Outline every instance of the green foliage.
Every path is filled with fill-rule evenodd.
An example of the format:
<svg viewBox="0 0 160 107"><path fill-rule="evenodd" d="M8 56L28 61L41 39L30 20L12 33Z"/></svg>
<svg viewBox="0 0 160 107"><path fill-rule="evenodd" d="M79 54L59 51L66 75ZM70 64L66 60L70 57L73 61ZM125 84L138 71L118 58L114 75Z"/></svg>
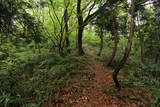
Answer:
<svg viewBox="0 0 160 107"><path fill-rule="evenodd" d="M61 84L65 82L69 77L74 76L75 72L82 72L85 68L85 64L86 56L80 57L73 54L76 53L77 45L77 30L78 26L77 17L77 9L75 0L21 0L0 0L0 106L26 106L30 107L33 106L39 106L48 99L48 97L61 88ZM146 5L148 0L140 0L136 2L135 15L139 15L140 21L139 25L136 16L135 37L133 40L133 45L131 53L124 69L124 73L130 72L128 79L124 79L122 83L133 88L134 87L144 88L152 93L154 97L154 100L151 106L159 106L160 80L160 67L159 63L160 47L159 27L160 23L159 17L160 13L159 1L158 1L152 5ZM104 47L101 59L106 63L111 55L113 47L114 47L112 39L115 39L110 35L114 33L113 28L115 29L118 36L119 42L116 56L112 64L116 66L119 61L123 56L127 41L129 29L130 17L129 1L119 0L83 0L81 4L81 8L83 15L83 21L88 18L87 23L92 22L84 28L83 45L86 50L91 53L91 48L98 50L100 38L96 37L103 34L104 38ZM142 43L144 50L144 64L140 63L141 55L141 47ZM69 38L69 46L66 45L66 38ZM129 98L134 99L135 95ZM92 14L98 8L99 10ZM141 42L141 36L143 40Z"/></svg>
<svg viewBox="0 0 160 107"><path fill-rule="evenodd" d="M152 101L150 105L152 107L157 107L158 104L159 106L159 100L160 94L159 96L160 89L159 91L160 87L160 82L159 75L160 77L159 72L160 74L159 64L152 64L150 63L143 65L136 63L136 61L133 62L136 64L129 64L125 70L126 72L124 74L128 72L129 70L131 74L128 75L128 79L123 80L123 84L125 84L127 86L135 87L140 88L144 90L145 90L149 91L152 95ZM137 65L136 67L134 66ZM127 69L128 68L130 69Z"/></svg>
<svg viewBox="0 0 160 107"><path fill-rule="evenodd" d="M73 70L83 69L81 67L80 65L85 61L85 57L77 57L73 55L66 56L65 58L53 53L46 53L46 49L44 54L42 53L43 54L34 53L33 49L27 48L20 48L18 49L12 50L8 57L6 59L1 61L0 74L0 104L2 105L6 105L8 106L12 104L14 105L18 104L19 105L30 105L32 104L37 106L47 100L46 96L52 95L52 92L57 91L55 90L59 89L61 83L65 82L65 80L69 78ZM77 68L78 65L81 68Z"/></svg>
<svg viewBox="0 0 160 107"><path fill-rule="evenodd" d="M159 66L160 66L159 64L151 64L147 65L143 65L141 69L142 70L138 72L138 74L149 77L153 77L157 79L160 77L160 70Z"/></svg>

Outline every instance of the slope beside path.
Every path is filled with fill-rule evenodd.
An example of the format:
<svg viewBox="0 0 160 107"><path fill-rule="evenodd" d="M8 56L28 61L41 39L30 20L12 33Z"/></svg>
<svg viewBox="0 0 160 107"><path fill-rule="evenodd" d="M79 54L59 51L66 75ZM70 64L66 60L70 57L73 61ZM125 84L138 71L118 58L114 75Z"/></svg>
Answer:
<svg viewBox="0 0 160 107"><path fill-rule="evenodd" d="M91 73L92 75L86 81L82 83L81 80L83 80L83 76L79 78L78 78L75 76L74 76L68 80L72 82L72 84L65 84L62 88L61 90L60 90L52 96L46 104L42 105L42 107L140 107L139 103L135 100L131 100L127 98L123 97L112 96L108 94L106 94L103 90L108 86L112 84L113 86L112 75L113 70L111 69L105 70L105 66L104 65L101 61L97 59L93 50L91 48L90 50L90 55L86 61L87 61L86 65L87 71ZM122 90L123 93L117 91L114 95L119 94L123 96L122 94L126 94L125 93L126 90ZM132 95L132 90L131 93Z"/></svg>

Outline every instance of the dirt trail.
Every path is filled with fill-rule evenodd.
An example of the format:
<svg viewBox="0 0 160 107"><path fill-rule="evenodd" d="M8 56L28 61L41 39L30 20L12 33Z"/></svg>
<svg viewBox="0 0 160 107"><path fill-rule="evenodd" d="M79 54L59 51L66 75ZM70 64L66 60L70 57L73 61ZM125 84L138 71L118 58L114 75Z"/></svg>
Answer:
<svg viewBox="0 0 160 107"><path fill-rule="evenodd" d="M105 87L110 85L113 84L112 78L111 76L112 70L105 72L105 67L103 63L97 59L93 50L91 48L90 53L91 56L90 56L87 61L87 65L88 71L93 73L94 75L91 80L87 80L86 82L91 82L92 84L91 86L91 84L83 86L81 86L80 80L76 78L72 78L72 82L76 80L76 82L70 86L63 87L63 91L59 93L58 94L53 96L53 99L56 95L58 98L63 100L64 104L56 104L55 106L51 105L47 105L42 107L140 107L137 101L127 99L127 98L111 96L103 92L103 90ZM76 88L81 90L81 92L73 92L72 89L73 87L77 87ZM65 94L61 94L62 92L64 93L65 91ZM116 92L119 94L121 94L122 93ZM125 90L124 92L123 94L125 94Z"/></svg>
<svg viewBox="0 0 160 107"><path fill-rule="evenodd" d="M80 107L84 107L82 106L89 107L107 107L106 105L106 101L103 100L107 100L103 98L106 96L103 92L102 90L106 85L110 83L112 79L111 78L111 74L109 73L105 73L104 70L104 65L100 62L94 57L93 57L89 59L89 63L88 67L90 70L90 71L94 72L95 75L94 80L95 80L94 84L92 88L87 90L88 91L83 91L86 93L83 93L88 100L87 102L84 100L79 101L79 103L75 106Z"/></svg>
<svg viewBox="0 0 160 107"><path fill-rule="evenodd" d="M138 107L138 105L133 102L129 102L125 99L117 98L109 96L108 96L101 90L104 89L107 85L111 84L112 81L111 72L107 72L107 73L103 70L105 70L103 63L99 61L99 60L95 58L97 57L92 56L89 60L88 63L89 61L88 67L93 73L94 71L95 76L94 79L95 81L93 87L88 89L83 89L86 91L83 91L85 96L85 98L81 100L75 105L72 107Z"/></svg>
<svg viewBox="0 0 160 107"><path fill-rule="evenodd" d="M96 53L95 52L92 48L88 48L88 53L89 53L91 57L88 60L88 65L89 71L94 73L95 74L94 79L93 77L94 82L93 86L89 88L84 88L83 91L83 95L84 95L83 99L79 100L77 104L72 107L138 107L138 105L133 102L126 101L128 100L126 99L116 98L108 95L103 92L103 90L104 88L112 83L112 70L105 72L105 67L103 63L97 59Z"/></svg>

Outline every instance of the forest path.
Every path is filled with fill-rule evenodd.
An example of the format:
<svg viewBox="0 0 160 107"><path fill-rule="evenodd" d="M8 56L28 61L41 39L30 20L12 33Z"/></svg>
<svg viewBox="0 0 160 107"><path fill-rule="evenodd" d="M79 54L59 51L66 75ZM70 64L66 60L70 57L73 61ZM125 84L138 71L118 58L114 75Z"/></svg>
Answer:
<svg viewBox="0 0 160 107"><path fill-rule="evenodd" d="M97 57L93 49L91 48L89 48L89 53L91 57L88 60L88 65L89 71L90 71L95 74L94 78L93 79L94 82L92 87L91 87L87 89L83 89L86 90L82 92L85 92L82 94L86 96L75 105L72 107L138 107L138 105L136 103L128 101L127 99L123 99L110 96L109 96L103 92L103 89L107 86L108 86L113 83L112 78L112 74L113 70L111 69L107 69L110 71L105 72L105 66Z"/></svg>
<svg viewBox="0 0 160 107"><path fill-rule="evenodd" d="M114 84L112 80L112 75L113 69L105 68L105 66L97 57L94 50L92 48L88 48L88 53L91 54L87 57L86 61L87 61L85 65L87 70L86 73L89 73L89 78L84 75L81 75L79 79L76 75L75 75L68 80L72 83L70 84L66 84L68 83L63 84L62 89L58 91L58 92L51 96L50 101L41 106L43 107L141 107L138 103L138 101L136 100L132 100L127 97L126 96L128 92L132 92L131 93L132 96L133 92L132 90L124 90L124 89L121 91L115 91ZM109 92L105 93L104 90L109 89L110 87L111 89ZM113 96L109 94L113 92L114 92L114 96ZM80 75L79 73L78 76Z"/></svg>
<svg viewBox="0 0 160 107"><path fill-rule="evenodd" d="M78 102L75 106L78 107L108 107L107 105L107 101L109 105L111 105L108 101L110 100L108 96L107 98L105 93L103 93L102 89L112 81L111 74L111 72L109 72L105 73L105 68L102 62L99 61L96 57L92 55L89 59L88 61L88 65L87 65L89 69L89 71L90 71L95 74L94 79L93 77L94 84L93 82L93 86L88 89L82 92L86 92L82 94L86 95L85 96L85 99L87 100L82 100ZM106 97L105 99L103 98Z"/></svg>

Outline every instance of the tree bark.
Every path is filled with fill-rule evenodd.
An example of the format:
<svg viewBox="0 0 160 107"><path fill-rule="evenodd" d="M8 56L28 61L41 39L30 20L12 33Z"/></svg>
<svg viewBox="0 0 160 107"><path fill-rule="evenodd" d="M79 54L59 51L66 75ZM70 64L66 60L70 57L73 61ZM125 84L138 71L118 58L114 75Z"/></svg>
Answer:
<svg viewBox="0 0 160 107"><path fill-rule="evenodd" d="M115 69L112 75L113 79L113 80L115 83L116 88L120 90L121 88L121 86L117 78L119 72L124 66L130 53L132 45L132 41L134 34L135 19L134 10L135 12L135 0L131 0L131 15L130 30L128 40L127 47L126 45L124 56L123 57L116 68Z"/></svg>
<svg viewBox="0 0 160 107"><path fill-rule="evenodd" d="M84 29L84 24L83 26L84 22L83 24L83 18L81 8L81 0L77 0L77 11L78 25L78 35L77 33L78 39L78 44L77 42L78 48L78 53L80 56L84 55L84 52L82 46L82 40Z"/></svg>
<svg viewBox="0 0 160 107"><path fill-rule="evenodd" d="M158 62L159 54L157 54L155 58L155 62L157 65Z"/></svg>
<svg viewBox="0 0 160 107"><path fill-rule="evenodd" d="M65 26L65 43L66 47L69 47L70 43L69 38L69 29L68 22L69 18L68 13L68 9L66 8L64 12L64 16Z"/></svg>
<svg viewBox="0 0 160 107"><path fill-rule="evenodd" d="M80 56L85 54L84 53L82 46L82 39L85 26L87 26L90 21L92 20L98 15L99 9L98 9L94 12L91 14L90 14L93 9L94 9L96 2L96 0L94 0L94 3L92 7L88 10L88 14L86 18L84 20L83 17L82 13L83 9L81 11L81 1L83 0L77 0L77 11L78 25L78 32L77 37L78 35L77 39L78 37L78 44L77 42L78 48L78 53ZM104 3L102 7L106 7L107 3L108 2Z"/></svg>
<svg viewBox="0 0 160 107"><path fill-rule="evenodd" d="M111 18L112 16L112 25L111 32L114 42L114 47L112 53L112 54L107 65L107 66L111 66L115 56L116 56L117 49L118 41L117 31L116 26L116 18L113 11L110 12L113 12Z"/></svg>
<svg viewBox="0 0 160 107"><path fill-rule="evenodd" d="M107 66L111 66L115 56L116 56L117 49L118 41L116 40L114 40L114 47L112 53L112 54L107 65Z"/></svg>
<svg viewBox="0 0 160 107"><path fill-rule="evenodd" d="M102 52L103 48L103 32L101 28L100 35L100 47L99 51L97 55L100 56Z"/></svg>
<svg viewBox="0 0 160 107"><path fill-rule="evenodd" d="M41 47L39 42L37 45L38 51L41 55Z"/></svg>
<svg viewBox="0 0 160 107"><path fill-rule="evenodd" d="M78 45L77 43L78 47L78 55L80 55L80 56L84 55L84 52L82 46L82 39L84 28L80 28L82 27L78 28Z"/></svg>
<svg viewBox="0 0 160 107"><path fill-rule="evenodd" d="M155 58L155 63L157 64L159 60L160 50L159 48Z"/></svg>
<svg viewBox="0 0 160 107"><path fill-rule="evenodd" d="M140 39L141 51L141 61L143 65L144 63L144 39L142 35L140 35Z"/></svg>
<svg viewBox="0 0 160 107"><path fill-rule="evenodd" d="M137 20L138 18L138 33L140 37L140 41L141 53L141 63L144 64L144 38L142 34L141 35L141 30L140 19L139 14Z"/></svg>

